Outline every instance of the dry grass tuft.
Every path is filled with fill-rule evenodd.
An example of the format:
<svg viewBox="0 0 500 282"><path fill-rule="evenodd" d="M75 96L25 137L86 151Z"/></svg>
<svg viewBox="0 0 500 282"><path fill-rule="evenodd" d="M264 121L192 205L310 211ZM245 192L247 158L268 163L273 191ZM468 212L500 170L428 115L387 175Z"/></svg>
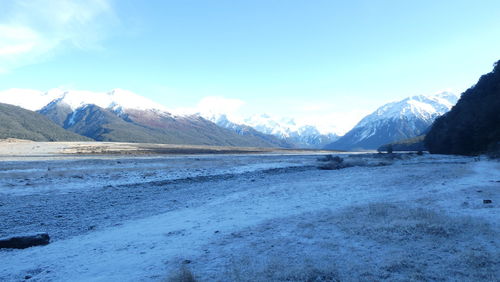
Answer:
<svg viewBox="0 0 500 282"><path fill-rule="evenodd" d="M227 268L225 275L225 281L249 282L254 281L268 281L275 282L282 281L333 282L340 281L337 269L335 263L327 259L324 260L324 263L319 263L308 259L309 254L304 254L304 257L289 257L274 255L270 258L269 257L262 260L255 260L255 258L235 258L233 257L230 264Z"/></svg>
<svg viewBox="0 0 500 282"><path fill-rule="evenodd" d="M170 277L166 280L169 282L196 282L197 280L195 278L194 274L190 271L188 267L184 265L182 265L178 272L174 273L172 273Z"/></svg>
<svg viewBox="0 0 500 282"><path fill-rule="evenodd" d="M343 213L341 218L338 223L341 228L346 231L357 235L361 235L380 242L397 241L410 241L424 239L431 237L434 239L444 239L463 236L471 237L477 235L493 234L488 224L470 217L466 217L452 218L438 213L432 210L420 207L416 208L411 208L407 207L402 203L398 204L376 203L361 207L357 207Z"/></svg>

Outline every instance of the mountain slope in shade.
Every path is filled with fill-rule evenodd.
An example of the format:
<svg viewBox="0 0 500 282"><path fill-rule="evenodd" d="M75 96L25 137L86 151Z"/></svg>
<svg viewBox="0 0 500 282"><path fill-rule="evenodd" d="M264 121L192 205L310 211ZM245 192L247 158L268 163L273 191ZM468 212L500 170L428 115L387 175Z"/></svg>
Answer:
<svg viewBox="0 0 500 282"><path fill-rule="evenodd" d="M163 107L133 93L113 91L109 93L91 93L78 91L66 93L43 108L39 112L66 129L99 141L136 142L180 144L236 146L275 147L281 146L258 136L242 136L230 130L220 127L213 123L198 116L175 116L165 111Z"/></svg>
<svg viewBox="0 0 500 282"><path fill-rule="evenodd" d="M377 109L376 111L362 119L355 127L340 139L326 146L327 149L351 150L362 150L377 149L379 146L400 140L415 137L424 133L434 121L438 117L449 111L458 99L453 93L444 92L439 94L428 96L423 95L410 97L398 102L389 103Z"/></svg>
<svg viewBox="0 0 500 282"><path fill-rule="evenodd" d="M273 136L275 141L273 142L281 142L281 147L310 148L321 148L325 145L337 140L339 136L333 133L323 134L315 127L310 125L297 125L293 119L285 119L277 120L265 114L252 116L240 122L233 122L224 114L205 113L203 116L220 126L230 129L238 133L245 132L248 134Z"/></svg>
<svg viewBox="0 0 500 282"><path fill-rule="evenodd" d="M181 141L177 143L184 143L190 140L200 140L190 144L216 145L239 146L274 147L286 146L282 142L261 134L248 134L245 132L237 133L231 130L221 127L210 121L198 115L182 116L176 116L152 110L148 111L131 110L127 110L123 116L126 120L154 129L170 136L178 136Z"/></svg>
<svg viewBox="0 0 500 282"><path fill-rule="evenodd" d="M121 136L119 141L124 141L121 137L126 136L127 141L140 140L151 140L151 142L168 142L192 144L226 145L230 144L243 146L320 148L338 138L336 134L322 134L316 127L308 125L298 126L292 119L275 121L271 118L264 115L249 118L244 123L237 123L228 119L225 115L209 116L203 114L191 115L171 115L165 107L146 98L122 89L115 89L109 92L71 91L63 91L59 89L55 89L45 92L32 90L12 89L0 93L0 101L4 101L26 108L37 110L61 126L87 135L98 140L108 140L117 136L108 133L112 131ZM76 126L78 113L88 105L96 105L101 113L105 109L107 118L100 117L99 122L85 119L84 126L80 124ZM142 126L145 131L143 137L139 135L133 136L118 134L125 126L117 120L110 122L109 112L131 124ZM90 134L89 124L99 124L103 127L102 119L106 120L107 130L103 131L99 128L94 128L94 134ZM210 122L216 123L221 128L215 127ZM170 136L157 136L165 133ZM111 124L117 125L110 129ZM85 110L97 110L93 108ZM149 130L158 131L153 133ZM139 133L134 129L135 134Z"/></svg>
<svg viewBox="0 0 500 282"><path fill-rule="evenodd" d="M52 121L40 114L17 106L0 103L0 139L12 138L32 140L35 141L90 141L90 139L66 130L55 124Z"/></svg>
<svg viewBox="0 0 500 282"><path fill-rule="evenodd" d="M455 107L449 112L435 121L425 139L425 143L431 153L448 154L472 155L495 151L500 156L500 60L495 65L493 71L481 77L476 85L464 92Z"/></svg>

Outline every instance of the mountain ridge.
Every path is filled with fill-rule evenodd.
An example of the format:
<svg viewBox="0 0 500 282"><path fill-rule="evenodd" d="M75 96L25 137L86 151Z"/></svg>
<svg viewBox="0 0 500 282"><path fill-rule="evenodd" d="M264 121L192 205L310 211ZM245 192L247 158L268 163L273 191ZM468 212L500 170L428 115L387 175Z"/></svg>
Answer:
<svg viewBox="0 0 500 282"><path fill-rule="evenodd" d="M301 125L297 125L294 119L283 119L277 120L266 114L254 115L246 118L240 121L232 121L226 114L204 113L198 113L203 117L210 120L218 125L232 130L236 132L240 132L246 129L252 128L253 130L262 134L272 135L290 146L297 148L319 149L339 138L337 134L331 133L323 134L314 126L306 124Z"/></svg>
<svg viewBox="0 0 500 282"><path fill-rule="evenodd" d="M114 89L108 92L66 91L56 89L39 94L38 98L32 98L38 106L43 101L53 99L38 111L60 126L73 132L98 140L132 142L170 143L176 144L272 147L299 148L320 148L344 150L362 149L376 149L382 145L423 134L436 118L449 110L457 99L454 94L447 92L427 96L423 95L409 97L402 100L385 104L363 119L345 135L341 137L334 133L321 132L318 127L305 123L299 123L291 118L275 118L265 114L254 115L239 120L222 113L173 114L163 106L135 93L120 89ZM36 105L17 98L13 100L32 108ZM36 97L36 93L29 92L30 97ZM6 100L5 95L0 99Z"/></svg>
<svg viewBox="0 0 500 282"><path fill-rule="evenodd" d="M134 108L117 102L105 96L95 104L87 97L80 99L79 95L72 97L67 94L53 101L39 111L60 126L71 131L99 141L133 142L202 145L239 146L272 147L277 147L281 146L273 140L257 136L241 136L229 130L220 127L209 121L197 116L175 116L155 106Z"/></svg>
<svg viewBox="0 0 500 282"><path fill-rule="evenodd" d="M387 103L365 117L351 130L338 140L326 146L325 149L352 150L372 150L376 149L382 145L418 136L424 133L434 121L438 117L450 110L458 99L454 94L447 92L444 92L432 95L421 95L409 97L399 101Z"/></svg>
<svg viewBox="0 0 500 282"><path fill-rule="evenodd" d="M14 138L19 139L23 139L35 141L92 141L88 138L63 129L46 117L36 112L24 109L20 107L8 104L0 103L0 139Z"/></svg>

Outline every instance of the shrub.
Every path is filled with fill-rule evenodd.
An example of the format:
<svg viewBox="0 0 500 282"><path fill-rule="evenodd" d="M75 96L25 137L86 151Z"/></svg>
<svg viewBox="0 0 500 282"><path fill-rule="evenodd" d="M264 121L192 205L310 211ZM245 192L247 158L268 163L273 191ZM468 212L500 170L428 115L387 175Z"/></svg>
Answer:
<svg viewBox="0 0 500 282"><path fill-rule="evenodd" d="M494 159L500 160L500 142L497 142L495 146L491 146L489 152L487 154L488 158L493 160Z"/></svg>
<svg viewBox="0 0 500 282"><path fill-rule="evenodd" d="M167 280L167 281L172 282L195 282L197 281L194 276L192 272L184 265L183 265L178 272L172 274Z"/></svg>
<svg viewBox="0 0 500 282"><path fill-rule="evenodd" d="M333 161L335 157L332 155L327 155L317 158L317 161L324 162Z"/></svg>
<svg viewBox="0 0 500 282"><path fill-rule="evenodd" d="M348 167L349 165L345 163L343 158L337 156L333 156L329 155L322 160L323 164L319 165L318 168L324 170L334 170Z"/></svg>
<svg viewBox="0 0 500 282"><path fill-rule="evenodd" d="M387 152L388 154L392 154L393 152L393 148L392 144L389 144L387 148Z"/></svg>

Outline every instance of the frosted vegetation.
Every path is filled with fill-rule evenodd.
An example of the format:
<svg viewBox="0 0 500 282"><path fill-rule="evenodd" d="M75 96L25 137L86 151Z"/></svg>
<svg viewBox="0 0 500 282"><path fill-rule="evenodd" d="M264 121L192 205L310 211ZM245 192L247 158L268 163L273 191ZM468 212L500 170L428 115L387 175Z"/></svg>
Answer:
<svg viewBox="0 0 500 282"><path fill-rule="evenodd" d="M317 167L331 161L312 155L240 155L193 157L76 159L27 162L20 159L0 163L0 216L5 219L0 224L0 236L16 233L46 231L53 237L50 245L22 250L0 250L0 281L17 281L28 277L40 281L194 281L372 281L376 280L405 281L412 280L493 281L500 276L499 208L500 162L464 157L361 154L341 156L347 166L331 170L322 170Z"/></svg>

